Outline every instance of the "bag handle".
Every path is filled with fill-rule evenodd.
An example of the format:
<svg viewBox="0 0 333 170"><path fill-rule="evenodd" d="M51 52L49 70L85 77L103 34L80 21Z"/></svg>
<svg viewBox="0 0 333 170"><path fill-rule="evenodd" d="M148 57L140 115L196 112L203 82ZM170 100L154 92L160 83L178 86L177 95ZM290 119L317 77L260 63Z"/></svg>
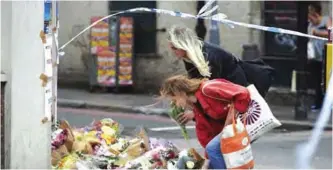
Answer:
<svg viewBox="0 0 333 170"><path fill-rule="evenodd" d="M230 125L232 125L234 134L238 133L237 132L236 128L235 113L234 105L235 104L231 103L227 117L225 122L225 126L232 124Z"/></svg>
<svg viewBox="0 0 333 170"><path fill-rule="evenodd" d="M233 130L235 135L236 134L237 134L236 124L236 120L235 118L237 114L236 115L236 110L234 106L234 103L231 103L227 117L225 122L225 126L231 124L232 124ZM245 125L246 122L246 117L245 115L243 122L242 122L245 127L246 123ZM247 113L242 113L245 114Z"/></svg>

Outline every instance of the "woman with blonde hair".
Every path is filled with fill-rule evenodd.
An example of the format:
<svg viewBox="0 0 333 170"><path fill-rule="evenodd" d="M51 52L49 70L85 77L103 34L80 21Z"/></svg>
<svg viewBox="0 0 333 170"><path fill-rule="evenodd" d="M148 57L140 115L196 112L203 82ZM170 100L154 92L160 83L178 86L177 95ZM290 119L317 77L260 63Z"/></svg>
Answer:
<svg viewBox="0 0 333 170"><path fill-rule="evenodd" d="M200 40L192 30L186 27L172 26L168 33L168 38L169 46L175 56L183 60L188 74L190 78L205 78L212 79L221 78L242 86L246 86L253 83L264 98L271 84L272 78L272 68L268 66L260 60L258 61L243 61L218 46ZM179 123L184 124L193 119L194 115L190 112L181 115L179 120L177 120Z"/></svg>
<svg viewBox="0 0 333 170"><path fill-rule="evenodd" d="M201 79L197 78L191 79L185 76L182 75L169 78L163 83L160 92L162 97L170 99L179 107L187 108L193 110L195 120L196 134L201 145L205 148L206 156L209 160L209 169L226 169L225 163L220 148L220 133L224 126L225 121L229 112L230 106L240 113L245 113L249 107L250 99L250 95L247 88L230 82L224 79L219 79L209 80L205 78Z"/></svg>

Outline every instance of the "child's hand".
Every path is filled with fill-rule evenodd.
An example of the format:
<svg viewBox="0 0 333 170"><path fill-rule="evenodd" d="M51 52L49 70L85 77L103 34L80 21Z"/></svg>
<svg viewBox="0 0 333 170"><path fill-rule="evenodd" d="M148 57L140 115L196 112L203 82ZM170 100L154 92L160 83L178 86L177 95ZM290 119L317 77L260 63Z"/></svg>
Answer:
<svg viewBox="0 0 333 170"><path fill-rule="evenodd" d="M181 125L184 125L188 123L188 122L193 120L194 118L194 113L191 111L187 111L183 113L181 113L176 117L176 121Z"/></svg>

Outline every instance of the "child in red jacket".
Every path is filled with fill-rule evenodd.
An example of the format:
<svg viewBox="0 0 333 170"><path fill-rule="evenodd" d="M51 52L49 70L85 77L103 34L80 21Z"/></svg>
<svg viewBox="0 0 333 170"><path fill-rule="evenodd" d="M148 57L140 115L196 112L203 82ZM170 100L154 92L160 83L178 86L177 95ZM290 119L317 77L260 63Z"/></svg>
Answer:
<svg viewBox="0 0 333 170"><path fill-rule="evenodd" d="M162 97L165 97L171 99L178 106L192 110L194 112L180 114L176 121L181 124L185 124L191 120L196 121L196 134L201 145L205 148L210 164L209 169L226 169L225 163L220 148L220 134L224 126L225 120L229 111L230 104L233 103L235 108L238 112L243 113L247 111L250 101L250 94L246 88L232 83L223 79L207 80L209 79L190 79L185 76L182 75L169 78L164 82L160 91Z"/></svg>

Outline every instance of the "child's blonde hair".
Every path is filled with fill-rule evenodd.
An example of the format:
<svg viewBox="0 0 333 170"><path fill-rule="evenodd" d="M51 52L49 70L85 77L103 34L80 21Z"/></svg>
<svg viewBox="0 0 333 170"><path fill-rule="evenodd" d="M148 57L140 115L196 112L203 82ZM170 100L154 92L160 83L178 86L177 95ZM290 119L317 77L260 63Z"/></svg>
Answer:
<svg viewBox="0 0 333 170"><path fill-rule="evenodd" d="M176 26L172 26L168 33L168 39L172 45L176 48L186 51L187 55L187 56L191 61L197 68L201 75L205 77L209 77L212 75L211 74L208 61L205 60L204 55L202 51L203 42L201 41L191 29L184 27Z"/></svg>

